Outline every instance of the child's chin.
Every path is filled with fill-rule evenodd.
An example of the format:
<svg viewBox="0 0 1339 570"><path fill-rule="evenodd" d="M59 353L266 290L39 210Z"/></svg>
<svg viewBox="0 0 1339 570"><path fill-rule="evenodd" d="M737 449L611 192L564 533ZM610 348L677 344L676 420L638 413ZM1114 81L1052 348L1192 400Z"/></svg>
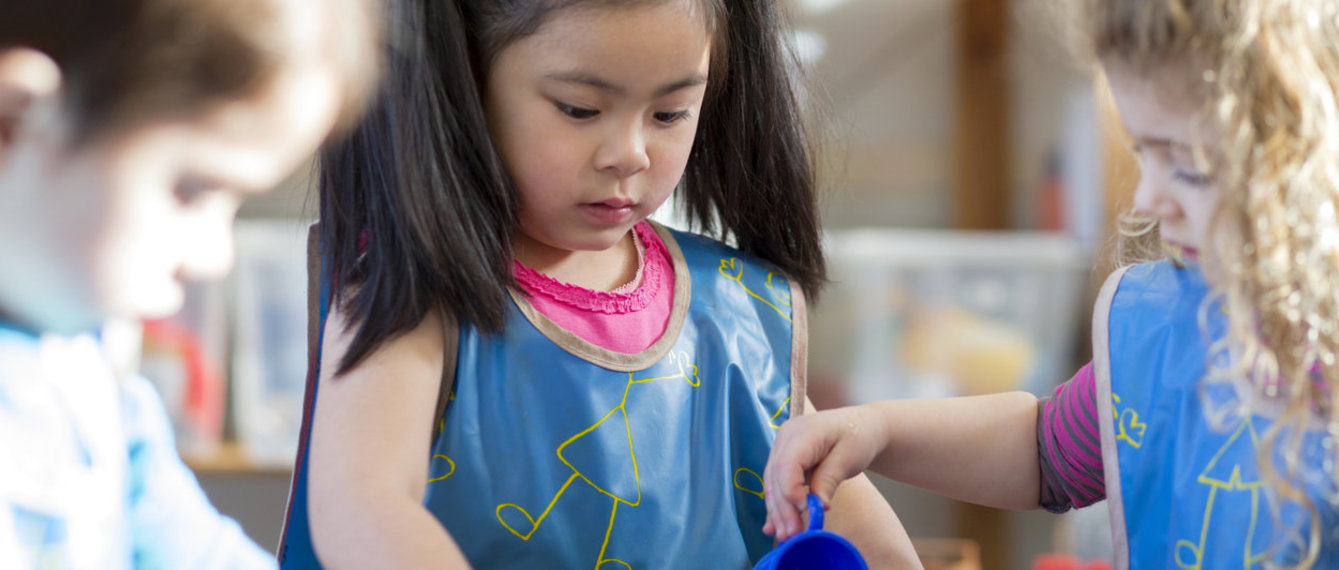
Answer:
<svg viewBox="0 0 1339 570"><path fill-rule="evenodd" d="M572 251L590 251L595 252L606 251L620 244L628 235L630 231L630 226L627 228L610 228L604 231L601 231L584 239L573 240Z"/></svg>
<svg viewBox="0 0 1339 570"><path fill-rule="evenodd" d="M138 295L136 299L129 303L120 311L114 313L127 318L139 320L150 320L171 317L180 311L184 302L184 292L181 286L176 283L172 286L159 288L156 295Z"/></svg>

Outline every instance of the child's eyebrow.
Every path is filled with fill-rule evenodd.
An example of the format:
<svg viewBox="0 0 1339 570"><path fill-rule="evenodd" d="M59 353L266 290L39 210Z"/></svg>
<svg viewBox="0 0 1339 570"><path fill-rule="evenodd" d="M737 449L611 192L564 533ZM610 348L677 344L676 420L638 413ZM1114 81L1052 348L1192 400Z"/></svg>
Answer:
<svg viewBox="0 0 1339 570"><path fill-rule="evenodd" d="M1157 150L1180 154L1194 155L1195 151L1194 145L1184 142L1161 138L1138 137L1134 139L1135 145L1142 149Z"/></svg>
<svg viewBox="0 0 1339 570"><path fill-rule="evenodd" d="M1137 137L1133 140L1136 146L1143 149L1152 149L1169 150L1178 146L1184 146L1167 139L1143 137Z"/></svg>
<svg viewBox="0 0 1339 570"><path fill-rule="evenodd" d="M566 83L571 83L589 86L616 95L625 95L627 91L624 87L615 84L593 73L582 71L568 71L545 74L545 79ZM670 83L656 90L654 95L658 97L670 94L683 89L706 84L708 77L699 73L695 73L687 77Z"/></svg>

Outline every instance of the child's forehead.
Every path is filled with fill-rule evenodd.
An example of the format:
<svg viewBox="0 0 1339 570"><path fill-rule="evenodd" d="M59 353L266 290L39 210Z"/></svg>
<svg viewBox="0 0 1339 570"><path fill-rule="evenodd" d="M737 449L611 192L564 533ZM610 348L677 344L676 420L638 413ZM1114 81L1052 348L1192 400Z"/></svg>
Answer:
<svg viewBox="0 0 1339 570"><path fill-rule="evenodd" d="M1145 137L1134 137L1134 143L1140 153L1158 153L1169 157L1174 163L1189 164L1197 164L1205 159L1203 145L1194 141L1184 141Z"/></svg>
<svg viewBox="0 0 1339 570"><path fill-rule="evenodd" d="M1138 143L1147 148L1160 148L1170 151L1193 152L1195 145L1204 140L1207 134L1204 130L1206 124L1202 97L1191 89L1180 66L1168 65L1147 69L1138 69L1120 62L1104 61L1103 67L1107 83L1128 134Z"/></svg>
<svg viewBox="0 0 1339 570"><path fill-rule="evenodd" d="M1129 92L1137 92L1142 97L1149 98L1164 107L1181 112L1192 112L1199 109L1205 95L1198 87L1203 83L1203 79L1193 73L1194 68L1191 64L1177 60L1171 60L1154 64L1138 65L1116 58L1104 58L1101 62L1101 68L1109 83L1118 83Z"/></svg>
<svg viewBox="0 0 1339 570"><path fill-rule="evenodd" d="M626 84L665 79L679 80L688 75L694 75L710 55L711 38L705 27L699 27L693 15L676 3L645 2L625 7L598 7L594 3L589 11L570 8L552 18L533 34L505 48L498 62L507 61L548 77L598 77L603 83Z"/></svg>
<svg viewBox="0 0 1339 570"><path fill-rule="evenodd" d="M710 32L714 22L701 0L645 0L622 2L603 2L587 0L569 3L549 13L531 35L541 35L559 28L569 33L574 30L589 30L597 25L614 21L625 23L636 19L639 14L653 13L658 15L663 25L668 18L700 25L702 30Z"/></svg>

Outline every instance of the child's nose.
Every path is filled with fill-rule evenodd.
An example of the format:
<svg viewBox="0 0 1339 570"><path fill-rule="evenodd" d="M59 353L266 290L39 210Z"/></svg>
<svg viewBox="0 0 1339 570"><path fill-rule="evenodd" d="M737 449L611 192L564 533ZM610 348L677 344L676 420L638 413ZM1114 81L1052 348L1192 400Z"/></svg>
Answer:
<svg viewBox="0 0 1339 570"><path fill-rule="evenodd" d="M595 159L597 169L611 172L620 178L625 178L649 168L650 162L645 135L639 125L628 125L612 131L601 146Z"/></svg>
<svg viewBox="0 0 1339 570"><path fill-rule="evenodd" d="M1171 196L1166 185L1150 176L1141 176L1140 180L1134 195L1134 206L1136 211L1143 215L1154 217L1162 221L1174 221L1180 219L1183 213L1175 198Z"/></svg>

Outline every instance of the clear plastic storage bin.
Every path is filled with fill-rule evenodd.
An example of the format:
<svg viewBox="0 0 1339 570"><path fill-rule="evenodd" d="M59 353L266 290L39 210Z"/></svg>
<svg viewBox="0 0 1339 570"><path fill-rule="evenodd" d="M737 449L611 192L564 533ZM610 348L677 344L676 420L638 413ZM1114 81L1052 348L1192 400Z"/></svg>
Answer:
<svg viewBox="0 0 1339 570"><path fill-rule="evenodd" d="M1076 342L1085 342L1088 332L1080 329L1091 262L1078 241L1061 235L1017 232L972 232L871 229L829 233L826 239L832 282L818 305L811 309L811 384L820 394L825 390L840 392L838 404L890 398L934 397L986 393L1022 389L1041 394L1070 376Z"/></svg>
<svg viewBox="0 0 1339 570"><path fill-rule="evenodd" d="M290 465L296 453L301 421L307 366L307 327L306 224L285 220L239 220L235 227L237 262L231 281L233 288L233 308L232 397L237 439L249 460L262 465Z"/></svg>

